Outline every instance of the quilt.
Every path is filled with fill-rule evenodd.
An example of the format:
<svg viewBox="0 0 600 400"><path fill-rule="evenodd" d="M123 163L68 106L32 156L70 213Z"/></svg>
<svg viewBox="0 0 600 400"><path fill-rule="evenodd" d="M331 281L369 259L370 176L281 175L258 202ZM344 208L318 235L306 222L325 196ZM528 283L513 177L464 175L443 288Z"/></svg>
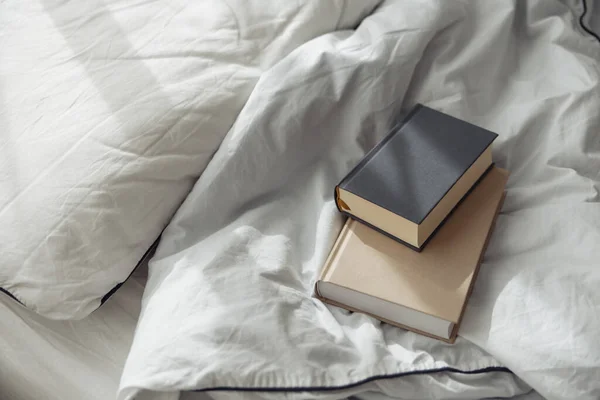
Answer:
<svg viewBox="0 0 600 400"><path fill-rule="evenodd" d="M384 1L353 29L337 30L304 43L263 73L220 147L164 233L149 270L140 319L120 384L119 399L127 400L146 395L170 398L178 391L206 391L216 398L257 398L326 399L376 392L399 399L420 398L457 399L516 396L534 390L547 399L596 399L600 397L600 291L600 76L600 43L580 27L579 17L566 2L545 0L477 2L422 0ZM323 305L311 295L314 282L343 222L333 203L332 188L386 133L393 120L419 102L499 133L494 146L494 162L511 172L507 193L455 346L449 345L380 323L370 317Z"/></svg>

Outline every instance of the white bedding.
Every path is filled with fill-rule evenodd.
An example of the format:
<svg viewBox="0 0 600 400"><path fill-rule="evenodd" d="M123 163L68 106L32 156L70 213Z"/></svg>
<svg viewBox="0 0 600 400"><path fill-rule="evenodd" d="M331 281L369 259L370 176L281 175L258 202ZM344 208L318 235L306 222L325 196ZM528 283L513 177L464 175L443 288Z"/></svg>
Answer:
<svg viewBox="0 0 600 400"><path fill-rule="evenodd" d="M19 305L0 293L0 400L108 400L116 397L121 374L134 332L140 309L140 302L146 279L147 268L143 264L113 297L90 316L80 321L52 321L41 317ZM210 400L215 397L203 392L144 393L137 400ZM374 387L373 391L360 394L349 400L388 400L394 398L383 394ZM405 377L402 391L406 392L411 387L418 388L431 382L418 377ZM533 391L523 396L516 397L512 400L541 400ZM484 387L495 381L486 376ZM464 381L465 386L471 382Z"/></svg>
<svg viewBox="0 0 600 400"><path fill-rule="evenodd" d="M115 399L121 374L132 340L140 310L140 302L147 275L147 267L141 264L128 281L101 307L88 317L79 321L54 321L46 319L21 306L5 295L0 294L0 400L108 400ZM209 400L210 396L200 393L187 393L184 398L188 400ZM162 397L150 395L139 400L156 400ZM171 393L166 399L177 400L177 393Z"/></svg>
<svg viewBox="0 0 600 400"><path fill-rule="evenodd" d="M43 318L20 306L9 298L0 294L0 370L0 400L106 400L115 399L121 374L132 339L140 309L140 302L146 279L146 268L143 264L113 297L92 315L81 321L53 321ZM210 394L199 392L171 392L166 394L146 393L137 400L176 400L179 395L179 400L212 400ZM351 398L350 400L388 400L392 398L384 395L376 389ZM417 387L431 382L424 382L418 377L406 377L404 390L409 387ZM534 391L511 400L542 400Z"/></svg>
<svg viewBox="0 0 600 400"><path fill-rule="evenodd" d="M5 295L0 294L0 400L31 400L35 399L58 400L105 400L115 398L119 380L132 339L140 309L140 300L145 282L144 270L141 266L116 294L89 317L79 321L50 321L21 306Z"/></svg>
<svg viewBox="0 0 600 400"><path fill-rule="evenodd" d="M355 399L414 398L459 399L493 397L540 398L531 387L550 399L600 399L600 350L596 338L599 330L600 190L600 45L576 23L583 3L571 0L568 6L558 1L480 2L422 0L388 1L355 30L342 30L302 43L339 26L354 27L371 5L360 1L332 1L306 14L317 18L309 31L278 18L276 9L245 2L180 3L184 6L219 4L202 10L218 33L218 15L227 15L226 22L263 32L259 21L281 22L283 43L253 71L251 84L226 95L236 103L229 119L236 119L223 144L166 231L150 270L150 281L135 275L100 308L80 321L50 321L30 312L0 293L0 398L13 400L56 399L124 399L175 400L181 390L207 390L212 398L338 398L353 395ZM391 120L418 101L500 133L494 152L496 163L512 172L505 201L456 345L451 346L319 303L311 296L312 285L342 223L332 201L332 187L386 132ZM206 83L187 68L166 78L176 56L168 52L173 35L191 35L205 25L189 21L169 31L169 14L193 19L201 13L157 12L158 3L131 0L113 3L113 11L126 18L118 24L141 34L130 39L142 48L169 55L166 59L150 57L140 65L154 65L152 74L177 83L164 85L173 96L193 102ZM52 93L63 101L73 127L48 109L0 111L0 123L26 135L35 115L54 118L61 130L92 128L100 120L118 129L120 112L96 106L69 112L70 90L59 96L68 85L57 81ZM0 249L31 249L48 220L40 220L15 237L9 235L13 220L5 219L0 236ZM171 192L166 182L162 194L180 196L210 157L203 155L169 167L180 191ZM113 85L105 106L123 105L140 94L128 92L129 87L152 92L145 69L127 76L133 84ZM147 230L132 215L118 214L131 236L117 245L141 250L160 229ZM69 31L79 26L67 23L68 11L57 12L52 1L1 3L0 22L11 6L30 7L29 11L60 19ZM227 129L216 106L195 132L209 135L208 147L215 148ZM80 16L82 26L102 22L96 29L116 24L106 14L82 11L109 3L90 2L81 7L74 1L62 3ZM22 100L21 92L5 88L25 81L1 74L0 103ZM101 245L84 247L100 258L112 256L108 226L99 226ZM147 105L125 115L139 122L161 106L162 96L149 96ZM14 170L5 129L0 134L0 173ZM90 46L98 52L125 45L118 29L112 41L91 41ZM197 121L184 119L179 108L165 122L185 121L181 136ZM0 215L6 217L6 202L20 184L0 193ZM117 267L118 274L104 277L105 289L128 275ZM69 309L84 314L98 305L98 296L84 308ZM121 82L114 69L107 67L107 80ZM185 392L181 399L196 400L203 393ZM41 143L36 152L61 150ZM95 37L83 36L72 42L79 45ZM242 13L231 19L229 4ZM41 21L31 20L21 26L34 28ZM42 57L53 49L33 48ZM159 162L149 175L163 171ZM42 163L24 164L28 168L41 168ZM139 321L141 290L145 296ZM148 191L157 182L148 178Z"/></svg>
<svg viewBox="0 0 600 400"><path fill-rule="evenodd" d="M533 388L549 399L596 399L600 397L599 305L600 261L600 141L600 44L582 31L569 7L559 1L493 2L411 1L387 1L354 30L327 34L305 44L264 73L222 145L166 231L151 266L140 319L121 382L119 399L132 399L138 392L201 389L226 397L234 390L242 398L281 397L284 390L289 398L327 398L376 389L397 397L472 398L515 395ZM494 147L494 161L511 172L507 195L456 345L450 346L382 324L368 317L328 307L311 297L313 283L343 221L332 203L332 188L376 141L384 136L393 118L419 101L501 134ZM403 375L440 369L445 372L426 376L411 392ZM363 385L359 383L384 376L390 377Z"/></svg>
<svg viewBox="0 0 600 400"><path fill-rule="evenodd" d="M100 308L88 317L80 321L54 321L43 318L17 304L6 296L0 294L0 400L108 400L116 397L122 370L129 350L140 308L140 303L148 269L142 264L127 282ZM146 393L137 400L210 400L213 396L200 392L172 392L167 394ZM392 398L381 393L375 388L370 392L366 392L349 400L388 400ZM406 377L403 391L410 387L418 387L430 383L418 377ZM516 397L512 400L541 400L533 391L524 396ZM493 382L487 377L486 381Z"/></svg>

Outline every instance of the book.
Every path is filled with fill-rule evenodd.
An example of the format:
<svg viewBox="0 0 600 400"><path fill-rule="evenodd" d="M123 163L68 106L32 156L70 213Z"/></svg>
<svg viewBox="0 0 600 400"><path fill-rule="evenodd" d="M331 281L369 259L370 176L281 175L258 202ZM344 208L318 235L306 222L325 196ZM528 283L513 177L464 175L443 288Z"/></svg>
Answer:
<svg viewBox="0 0 600 400"><path fill-rule="evenodd" d="M492 142L496 139L497 134L419 104L408 115L390 134L365 156L362 160L335 188L335 202L340 212L359 220L417 251L421 250L435 231L460 201L492 165Z"/></svg>
<svg viewBox="0 0 600 400"><path fill-rule="evenodd" d="M455 340L466 304L474 283L494 222L502 204L508 171L493 166L480 182L456 209L422 252L416 252L388 237L351 218L348 218L330 253L319 278L315 284L315 296L325 302L351 310L366 313L388 323L451 343Z"/></svg>

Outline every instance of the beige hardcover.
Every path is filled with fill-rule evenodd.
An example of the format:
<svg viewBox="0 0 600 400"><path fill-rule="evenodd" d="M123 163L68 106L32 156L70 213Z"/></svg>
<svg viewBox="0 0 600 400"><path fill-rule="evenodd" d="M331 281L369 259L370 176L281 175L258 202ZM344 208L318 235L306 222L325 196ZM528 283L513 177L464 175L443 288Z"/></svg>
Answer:
<svg viewBox="0 0 600 400"><path fill-rule="evenodd" d="M508 172L494 166L456 209L422 252L418 253L353 219L348 219L322 271L320 281L327 282L454 323L450 339L439 338L453 343L469 295L494 222L502 203ZM331 299L325 299L319 294L317 281L316 295L325 301L347 308ZM413 330L409 324L402 324L386 319L386 321Z"/></svg>

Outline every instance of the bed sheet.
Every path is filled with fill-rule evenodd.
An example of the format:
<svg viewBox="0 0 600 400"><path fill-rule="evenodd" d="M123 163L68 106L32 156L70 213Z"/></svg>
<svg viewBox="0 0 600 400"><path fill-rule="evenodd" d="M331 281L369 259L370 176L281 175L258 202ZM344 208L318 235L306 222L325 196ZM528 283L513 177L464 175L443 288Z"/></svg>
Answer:
<svg viewBox="0 0 600 400"><path fill-rule="evenodd" d="M124 364L133 336L140 309L140 302L147 275L147 265L140 265L129 280L108 301L89 317L78 321L54 321L46 319L21 306L5 295L0 293L0 400L32 400L36 399L53 400L109 400L115 398ZM190 393L187 400L209 400L208 394ZM145 395L145 400L154 400L153 395ZM175 399L178 393L171 393L168 397Z"/></svg>
<svg viewBox="0 0 600 400"><path fill-rule="evenodd" d="M2 399L17 400L46 399L51 400L84 399L109 399L114 398L126 356L132 339L140 309L140 300L146 277L142 266L111 299L89 317L79 321L54 321L46 319L24 308L4 294L0 295L0 387Z"/></svg>

